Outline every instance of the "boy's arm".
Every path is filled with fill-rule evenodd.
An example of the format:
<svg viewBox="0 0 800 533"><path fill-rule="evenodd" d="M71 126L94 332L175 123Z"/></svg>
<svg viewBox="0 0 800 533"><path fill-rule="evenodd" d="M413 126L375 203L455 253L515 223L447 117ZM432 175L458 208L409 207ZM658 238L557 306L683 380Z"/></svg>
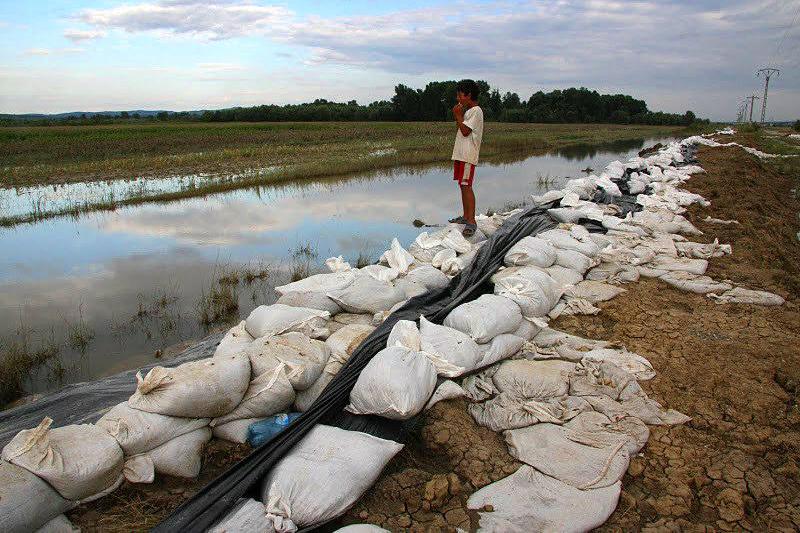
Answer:
<svg viewBox="0 0 800 533"><path fill-rule="evenodd" d="M453 113L459 130L463 136L468 136L472 133L472 129L464 124L464 114L463 107L458 103L453 109Z"/></svg>

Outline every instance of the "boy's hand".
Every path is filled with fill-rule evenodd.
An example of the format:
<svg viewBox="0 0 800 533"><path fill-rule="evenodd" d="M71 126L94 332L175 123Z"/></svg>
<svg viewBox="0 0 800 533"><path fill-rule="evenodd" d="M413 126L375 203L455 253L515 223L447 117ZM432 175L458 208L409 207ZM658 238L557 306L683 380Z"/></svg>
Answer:
<svg viewBox="0 0 800 533"><path fill-rule="evenodd" d="M463 117L463 108L461 104L459 103L454 106L452 110L454 115L456 118Z"/></svg>

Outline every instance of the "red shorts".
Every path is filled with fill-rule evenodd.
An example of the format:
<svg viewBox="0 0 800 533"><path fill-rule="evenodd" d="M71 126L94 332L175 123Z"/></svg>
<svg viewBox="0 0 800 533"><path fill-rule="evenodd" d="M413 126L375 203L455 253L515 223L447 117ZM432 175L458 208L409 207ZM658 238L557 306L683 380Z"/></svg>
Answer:
<svg viewBox="0 0 800 533"><path fill-rule="evenodd" d="M475 165L461 161L454 160L454 180L458 182L460 186L472 186L475 172Z"/></svg>

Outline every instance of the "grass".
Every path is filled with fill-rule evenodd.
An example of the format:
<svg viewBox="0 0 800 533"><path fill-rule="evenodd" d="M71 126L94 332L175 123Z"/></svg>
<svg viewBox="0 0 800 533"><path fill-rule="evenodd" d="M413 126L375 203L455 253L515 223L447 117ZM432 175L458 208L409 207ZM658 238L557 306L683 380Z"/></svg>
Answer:
<svg viewBox="0 0 800 533"><path fill-rule="evenodd" d="M172 191L133 191L124 198L111 196L90 201L77 200L51 211L40 205L32 205L28 213L0 218L0 225L8 226L94 210L185 198L265 184L383 170L400 166L449 162L453 135L453 124L442 122L386 122L326 123L283 123L167 124L0 128L0 188L201 174L207 177ZM576 124L528 124L490 123L480 154L485 161L502 160L510 154L529 154L549 149L604 143L677 133L681 128L664 126Z"/></svg>
<svg viewBox="0 0 800 533"><path fill-rule="evenodd" d="M355 267L359 269L365 267L374 263L372 256L368 252L360 251L354 263Z"/></svg>
<svg viewBox="0 0 800 533"><path fill-rule="evenodd" d="M83 320L83 302L78 307L78 321L73 323L65 320L67 327L67 341L69 346L73 349L85 353L88 346L95 336L95 331Z"/></svg>
<svg viewBox="0 0 800 533"><path fill-rule="evenodd" d="M317 248L309 242L305 243L299 243L295 249L291 252L290 279L291 283L310 277L312 268L312 262L318 258Z"/></svg>
<svg viewBox="0 0 800 533"><path fill-rule="evenodd" d="M23 385L33 371L45 365L49 367L50 377L57 380L63 377L64 368L59 356L61 350L55 341L52 331L49 337L40 339L36 347L32 341L33 331L21 324L12 336L0 340L0 385L0 408L16 399L24 392Z"/></svg>
<svg viewBox="0 0 800 533"><path fill-rule="evenodd" d="M238 274L235 283L231 281L233 277L230 270L224 266L215 266L211 284L207 292L204 287L201 291L201 295L196 305L199 323L207 329L215 325L230 323L238 317L239 306L238 293Z"/></svg>

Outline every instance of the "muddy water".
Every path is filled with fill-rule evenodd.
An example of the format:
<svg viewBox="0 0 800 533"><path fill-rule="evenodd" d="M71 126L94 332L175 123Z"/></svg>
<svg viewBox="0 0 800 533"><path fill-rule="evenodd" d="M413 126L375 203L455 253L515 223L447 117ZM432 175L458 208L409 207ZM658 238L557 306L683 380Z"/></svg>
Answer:
<svg viewBox="0 0 800 533"><path fill-rule="evenodd" d="M42 341L60 345L59 360L32 373L25 389L36 393L66 383L94 378L152 361L157 350L203 336L208 330L198 321L198 302L222 272L236 266L268 267L268 279L234 285L242 317L258 304L272 302L274 285L284 282L295 251L304 244L317 252L317 265L335 253L353 261L361 253L376 259L395 235L405 246L422 230L411 226L414 218L437 224L460 212L460 199L449 167L434 167L238 190L199 198L91 213L77 219L65 217L0 230L0 336L7 343L22 328L35 348ZM568 177L580 177L587 166L599 171L611 160L628 158L640 149L665 139L650 139L593 147L576 147L505 163L483 164L477 169L475 188L480 212L559 186Z"/></svg>

